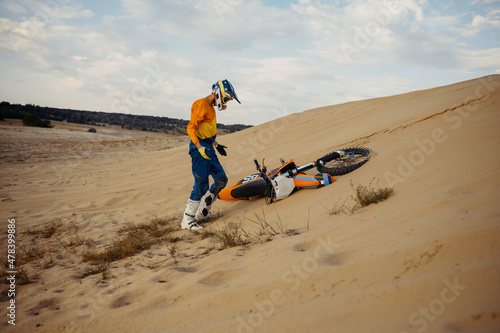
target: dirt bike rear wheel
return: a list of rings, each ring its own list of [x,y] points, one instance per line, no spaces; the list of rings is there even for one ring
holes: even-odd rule
[[[332,152],[318,159],[316,163],[317,170],[322,173],[326,173],[332,176],[337,176],[349,173],[357,169],[366,163],[371,156],[372,152],[369,148],[363,147],[352,147],[354,148],[340,149],[341,151],[345,152],[345,156],[340,157],[340,154],[336,152]]]

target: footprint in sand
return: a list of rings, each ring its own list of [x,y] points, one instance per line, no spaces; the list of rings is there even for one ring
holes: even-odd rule
[[[110,307],[111,309],[115,309],[130,305],[131,303],[131,301],[128,296],[120,296],[120,297],[116,299],[111,303]]]
[[[317,260],[318,263],[323,264],[329,266],[339,266],[345,262],[346,252],[338,252],[331,248],[327,249],[324,248],[324,245],[320,244],[316,244],[311,242],[305,242],[296,244],[292,248],[292,250],[298,252],[304,252],[309,251],[313,257]]]
[[[318,261],[320,262],[318,263],[324,264],[330,266],[341,266],[345,261],[345,254],[343,253],[334,253],[332,254],[325,254],[321,256],[320,257]]]
[[[41,301],[40,301],[38,305],[30,309],[31,314],[35,316],[39,315],[40,313],[43,309],[54,310],[60,310],[59,304],[59,300],[56,298],[48,298],[50,299],[45,299]]]
[[[183,273],[194,273],[198,270],[197,269],[193,267],[183,266],[176,266],[171,268],[172,270]]]
[[[107,206],[111,205],[116,204],[124,200],[124,198],[122,197],[117,197],[113,198],[107,201],[105,204]]]
[[[138,298],[136,294],[125,294],[121,296],[120,296],[111,302],[110,307],[110,309],[116,309],[127,306],[135,302],[139,297]]]
[[[151,279],[152,282],[157,283],[166,284],[170,282],[171,282],[170,274],[166,273],[162,273],[158,275],[157,275]]]
[[[230,271],[216,271],[211,273],[210,273],[198,281],[198,283],[211,286],[217,286],[226,285],[237,276],[236,275],[235,273]]]
[[[303,252],[307,251],[312,247],[311,244],[312,243],[306,242],[302,243],[295,244],[292,248],[292,250],[298,252]]]

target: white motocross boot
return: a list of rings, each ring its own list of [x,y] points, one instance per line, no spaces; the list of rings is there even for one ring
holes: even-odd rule
[[[214,194],[209,191],[207,191],[205,195],[201,198],[200,204],[196,212],[195,218],[197,221],[201,221],[209,217],[212,204],[215,202],[216,198],[215,194]]]
[[[196,223],[195,216],[197,211],[200,204],[200,201],[196,201],[189,199],[186,203],[186,207],[181,225],[181,228],[184,229],[197,230],[202,229],[204,228]]]

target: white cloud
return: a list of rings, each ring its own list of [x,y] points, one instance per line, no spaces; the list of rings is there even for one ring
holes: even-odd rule
[[[472,1],[473,6],[474,5],[481,4],[485,4],[500,3],[500,0],[474,0],[476,1]]]
[[[500,11],[495,11],[491,12],[486,16],[488,17],[485,17],[481,15],[476,15],[473,20],[471,24],[472,27],[475,28],[481,29],[486,28],[500,28]]]
[[[193,1],[195,0],[160,2],[149,0],[142,1],[134,0],[122,0],[123,5],[130,16],[140,21],[154,21],[158,23],[153,29],[161,29],[161,33],[175,36],[182,35],[190,42],[222,52],[231,52],[243,50],[248,47],[257,47],[267,41],[286,40],[290,41],[302,33],[303,27],[298,17],[292,16],[292,12],[272,7],[265,7],[260,1],[250,0],[246,1],[238,0],[227,1],[215,0]]]
[[[500,28],[500,10],[490,11],[484,16],[477,14],[472,22],[464,29],[463,19],[456,15],[448,15],[434,8],[428,8],[428,1],[381,1],[357,0],[342,8],[317,2],[293,6],[294,10],[308,19],[310,29],[320,36],[316,41],[315,48],[307,51],[306,54],[316,54],[335,64],[341,63],[368,66],[384,63],[419,66],[451,70],[462,69],[468,71],[472,69],[497,67],[491,54],[496,54],[495,49],[467,50],[467,43],[457,43],[458,35],[467,37],[476,35],[480,31]]]
[[[243,104],[231,103],[229,112],[220,115],[223,123],[260,123],[284,114],[346,101],[404,92],[416,87],[428,87],[453,72],[455,78],[499,70],[498,36],[488,39],[498,29],[499,11],[477,9],[473,15],[457,14],[454,4],[444,8],[425,1],[407,0],[359,0],[347,2],[298,0],[287,8],[271,6],[260,0],[177,0],[156,2],[152,0],[121,0],[121,7],[101,13],[99,7],[92,8],[74,0],[34,1],[2,1],[3,8],[9,8],[9,15],[0,15],[0,68],[2,72],[0,99],[62,107],[168,116],[187,119],[192,102],[210,93],[212,83],[219,79],[229,79],[233,84]],[[151,71],[160,78],[155,85],[151,78]],[[488,40],[488,44],[481,44],[478,37]]]
[[[5,0],[0,3],[0,6],[4,8],[6,10],[12,13],[19,14],[24,14],[27,12],[26,8],[17,1],[15,0]]]
[[[466,37],[470,37],[475,36],[485,31],[492,30],[498,34],[500,27],[500,10],[495,10],[491,11],[488,11],[484,16],[480,14],[475,14],[472,20],[472,22],[468,23],[464,27],[458,24],[450,28],[450,30],[456,32],[462,36]]]
[[[461,66],[464,70],[472,72],[479,70],[487,70],[492,69],[497,73],[500,69],[500,48],[491,48],[493,49],[475,50],[462,50],[457,53],[459,54],[458,58],[461,64]]]
[[[64,0],[42,1],[30,0],[18,1],[8,0],[2,2],[1,6],[12,13],[29,15],[33,19],[47,23],[51,21],[62,19],[68,19],[86,17],[93,17],[93,12],[88,9],[84,9],[82,4],[73,0]]]
[[[407,30],[409,35],[412,31],[418,30],[418,22],[422,21],[424,17],[423,10],[419,2],[409,0],[405,1],[382,1],[376,2],[359,0],[354,1],[342,8],[317,2],[308,6],[294,5],[293,10],[307,18],[311,30],[320,37],[317,41],[316,48],[313,52],[335,63],[351,63],[370,64],[378,62],[385,58],[387,46],[398,41],[394,39],[402,30]]]
[[[252,60],[254,59],[240,59],[240,61],[258,65],[258,67],[250,66],[240,70],[242,72],[249,75],[252,75],[254,81],[263,83],[268,82],[283,82],[284,84],[288,84],[292,82],[304,80],[311,80],[326,79],[330,77],[323,68],[314,64],[311,60],[304,58],[282,57],[276,57]]]

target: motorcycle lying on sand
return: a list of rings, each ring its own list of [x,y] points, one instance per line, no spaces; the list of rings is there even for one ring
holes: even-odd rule
[[[293,159],[287,162],[281,159],[281,166],[268,171],[263,161],[261,166],[255,157],[254,160],[258,173],[253,174],[243,178],[234,184],[222,190],[219,194],[220,200],[240,200],[245,199],[252,200],[264,196],[266,199],[267,204],[286,198],[296,190],[306,188],[314,189],[329,185],[336,181],[334,176],[340,176],[351,172],[357,169],[366,163],[371,156],[372,152],[369,148],[361,147],[355,147],[335,151],[325,155],[315,161],[302,166],[297,166]],[[320,173],[313,176],[305,174],[305,172],[315,167]]]

